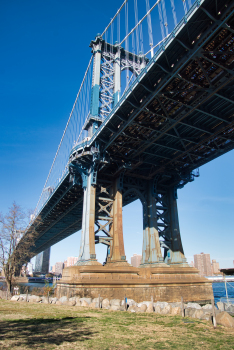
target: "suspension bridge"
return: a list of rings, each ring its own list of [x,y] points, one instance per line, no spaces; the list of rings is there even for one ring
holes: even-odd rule
[[[90,44],[92,54],[35,212],[33,220],[25,233],[25,238],[34,228],[39,234],[33,249],[36,255],[77,231],[82,229],[78,267],[90,266],[100,268],[96,258],[95,244],[101,243],[107,246],[106,266],[127,266],[124,244],[122,221],[122,207],[140,198],[143,209],[143,227],[142,268],[183,268],[190,273],[182,245],[176,200],[178,190],[199,175],[198,168],[234,148],[234,92],[233,88],[234,68],[234,1],[206,0],[187,1],[159,0],[152,5],[146,0],[142,17],[142,1],[138,5],[137,0],[125,0],[102,34],[96,35]],[[205,298],[200,289],[200,298]],[[177,5],[181,7],[181,11],[177,11]]]

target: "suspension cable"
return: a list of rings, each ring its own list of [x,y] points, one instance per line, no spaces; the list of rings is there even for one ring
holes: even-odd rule
[[[120,43],[119,45],[123,45],[122,44],[133,32],[144,20],[152,11],[161,1],[162,0],[157,0],[155,4],[152,7],[145,15],[129,33],[125,37]]]
[[[73,112],[82,88],[87,75],[89,69],[93,58],[93,55],[90,60],[87,68],[83,79],[79,90],[76,97],[73,107],[71,111],[65,128],[61,139],[56,153],[52,164],[48,175],[46,181],[39,199],[34,212],[36,215],[37,208],[39,204],[44,190],[46,186],[51,173],[54,165],[63,140],[65,135],[71,118],[73,114]]]
[[[112,23],[120,12],[124,6],[128,1],[129,0],[125,0],[119,9],[116,13],[115,15],[110,22],[101,35],[102,36],[103,36]]]

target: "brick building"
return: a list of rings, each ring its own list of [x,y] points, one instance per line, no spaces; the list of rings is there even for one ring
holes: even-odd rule
[[[203,253],[199,254],[195,254],[194,257],[194,267],[198,269],[200,271],[200,275],[203,276],[211,276],[212,274],[212,269],[210,257],[210,254],[206,254]]]
[[[134,267],[139,267],[139,266],[141,263],[142,256],[137,254],[133,254],[133,256],[131,258],[131,265]]]

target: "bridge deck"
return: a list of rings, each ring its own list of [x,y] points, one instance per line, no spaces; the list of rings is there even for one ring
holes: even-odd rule
[[[98,177],[113,179],[118,173],[122,166],[130,166],[125,175],[138,178],[149,179],[161,174],[173,177],[175,184],[188,175],[194,169],[229,151],[234,148],[234,91],[233,87],[234,69],[234,1],[220,1],[206,0],[201,2],[201,6],[196,9],[192,8],[184,20],[178,26],[167,40],[165,44],[151,60],[113,110],[89,142],[84,145],[79,145],[71,152],[71,160],[80,159],[87,162],[91,162],[90,151],[97,141],[101,147],[101,151],[109,153],[110,163],[99,172]],[[54,192],[40,213],[42,222],[37,228],[40,235],[34,248],[36,254],[80,229],[81,225],[83,196],[81,186],[72,186],[67,175]]]

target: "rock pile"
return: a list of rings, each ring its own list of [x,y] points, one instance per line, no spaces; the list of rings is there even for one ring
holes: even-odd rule
[[[14,301],[26,301],[26,297],[28,302],[41,303],[47,303],[61,305],[84,307],[95,309],[100,307],[103,309],[115,311],[125,311],[125,300],[113,299],[94,298],[94,299],[86,297],[81,298],[79,297],[73,297],[69,298],[64,296],[59,299],[55,297],[45,297],[41,297],[33,295],[20,294],[22,295],[13,296],[11,300]],[[181,303],[177,302],[171,303],[158,301],[153,303],[150,301],[145,301],[138,303],[131,299],[127,299],[126,307],[128,312],[147,313],[153,313],[164,315],[182,315]],[[212,311],[212,304],[207,304],[203,306],[197,303],[190,303],[184,304],[184,316],[198,319],[211,321],[213,316]],[[216,307],[217,323],[225,326],[234,327],[234,319],[228,313],[224,311],[225,307],[222,303],[217,303],[218,309]]]

